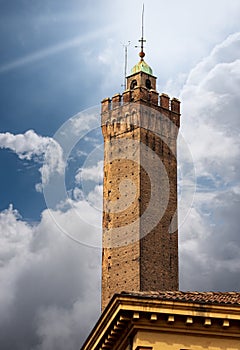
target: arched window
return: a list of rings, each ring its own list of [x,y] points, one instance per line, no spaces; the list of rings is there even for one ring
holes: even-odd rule
[[[151,89],[151,83],[150,79],[146,79],[146,80],[145,84],[146,88]]]
[[[137,80],[134,79],[131,83],[130,85],[130,89],[134,89],[137,85]]]

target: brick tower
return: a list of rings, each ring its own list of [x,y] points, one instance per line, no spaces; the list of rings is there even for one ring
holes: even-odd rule
[[[102,101],[102,131],[104,138],[103,241],[102,260],[102,309],[104,309],[111,298],[115,293],[137,291],[165,291],[178,290],[178,242],[177,219],[177,171],[176,144],[180,120],[180,102],[175,98],[171,99],[165,94],[159,95],[156,89],[156,77],[152,75],[152,70],[144,60],[143,43],[143,37],[141,43],[140,61],[132,68],[131,75],[127,77],[127,88],[122,95],[118,94],[114,95],[112,99],[107,98]]]

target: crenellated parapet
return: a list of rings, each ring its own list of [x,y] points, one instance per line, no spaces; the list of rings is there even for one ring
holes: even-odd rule
[[[150,89],[143,87],[138,86],[133,89],[124,90],[123,94],[118,93],[113,96],[112,99],[106,97],[102,102],[102,113],[110,111],[120,107],[127,103],[136,102],[143,102],[150,106],[160,107],[164,109],[168,110],[180,115],[180,101],[175,97],[170,100],[170,98],[167,94],[163,93],[159,95],[159,94],[156,90]]]
[[[135,102],[143,102],[147,104],[160,107],[164,109],[172,111],[173,113],[180,114],[180,103],[181,103],[178,99],[174,97],[170,100],[170,97],[166,94],[162,93],[160,96],[157,91],[150,89],[150,90],[142,86],[138,86],[131,90],[125,90],[122,94],[118,94],[114,95],[111,100],[109,97],[102,100],[102,113],[107,112],[114,109],[119,107],[126,103]]]
[[[103,134],[107,133],[110,137],[114,135],[137,127],[141,127],[145,129],[150,130],[162,136],[177,137],[177,134],[180,123],[180,101],[175,98],[170,99],[168,95],[163,93],[159,95],[157,91],[150,89],[150,90],[143,87],[136,87],[133,89],[124,90],[123,94],[115,94],[111,99],[107,98],[102,101],[102,122]]]

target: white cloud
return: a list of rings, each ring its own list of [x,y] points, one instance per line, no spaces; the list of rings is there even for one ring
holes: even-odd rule
[[[97,164],[90,167],[84,167],[79,169],[75,177],[76,183],[78,184],[82,182],[82,180],[88,180],[96,182],[102,182],[103,176],[103,161],[98,161]]]
[[[75,217],[75,207],[65,212],[58,212],[58,226],[54,221],[49,210],[43,211],[41,222],[33,227],[23,221],[16,210],[11,207],[7,210],[0,213],[1,246],[0,257],[1,264],[0,269],[1,284],[0,301],[0,332],[1,344],[2,348],[16,347],[20,350],[31,348],[31,344],[35,344],[34,349],[43,350],[60,349],[77,349],[85,338],[97,316],[100,303],[99,297],[100,285],[100,251],[75,242],[64,235],[61,229],[61,223],[65,224],[69,231],[80,231],[83,241],[86,234],[95,235],[97,230],[86,222],[81,227]],[[87,210],[81,214],[89,216],[88,207],[78,202],[78,209]],[[12,328],[16,329],[13,337],[9,337],[9,333]],[[24,338],[24,334],[28,334],[28,338]]]
[[[43,137],[38,135],[32,130],[28,130],[23,134],[19,134],[15,135],[8,132],[4,133],[0,133],[0,148],[6,148],[10,149],[16,153],[20,159],[30,160],[34,160],[35,162],[42,163],[42,165],[39,169],[43,185],[47,184],[50,178],[51,174],[56,172],[62,174],[65,166],[62,155],[62,150],[59,144],[53,139],[49,137]],[[41,185],[37,184],[35,189],[40,190],[41,189]]]
[[[29,225],[21,220],[17,211],[13,209],[12,204],[8,209],[0,213],[0,233],[1,231],[0,240],[0,278],[1,282],[0,297],[0,315],[5,315],[7,316],[15,298],[16,281],[18,277],[18,272],[25,261],[31,238],[32,230]],[[0,318],[0,325],[4,322],[4,318]]]
[[[188,79],[182,91],[181,96],[183,103],[183,116],[182,120],[183,126],[182,132],[190,145],[198,172],[218,172],[223,178],[230,179],[236,171],[236,160],[239,155],[240,144],[239,139],[240,128],[239,123],[238,111],[240,104],[238,96],[239,92],[236,86],[239,86],[240,78],[240,60],[238,59],[240,52],[240,33],[236,33],[228,38],[221,44],[212,50],[211,54],[206,58],[191,71]],[[227,55],[228,59],[224,59]]]
[[[93,192],[89,192],[86,198],[79,194],[79,189],[73,189],[77,200],[66,199],[66,203],[60,203],[55,211],[50,209],[42,211],[41,221],[32,226],[26,223],[12,206],[0,213],[0,276],[1,280],[0,303],[0,331],[1,345],[5,348],[17,348],[21,350],[29,348],[33,350],[70,349],[77,349],[86,337],[98,314],[100,305],[100,251],[101,239],[100,230],[102,211],[95,209],[96,205],[101,205],[99,200],[102,187],[97,186]],[[16,153],[21,160],[32,160],[41,164],[41,170],[43,184],[47,183],[51,176],[56,172],[62,175],[64,168],[62,149],[56,141],[47,137],[42,137],[30,130],[24,134],[16,135],[8,133],[0,134],[0,147],[10,149]],[[11,328],[15,328],[14,337],[9,337]],[[98,173],[102,164],[98,164]],[[90,172],[94,178],[95,171]],[[28,337],[23,336],[28,333]]]
[[[183,103],[182,132],[191,149],[198,179],[198,188],[192,210],[180,233],[181,267],[181,274],[182,288],[204,290],[208,289],[220,290],[239,289],[240,261],[239,257],[240,245],[239,228],[240,224],[239,217],[240,197],[238,189],[240,180],[239,171],[240,145],[239,93],[240,73],[240,33],[236,33],[214,48],[208,57],[204,59],[191,71],[181,94],[181,99]]]
[[[79,348],[81,341],[79,331],[80,328],[82,334],[88,335],[89,331],[89,323],[91,326],[93,320],[96,315],[93,308],[86,307],[86,300],[82,299],[75,302],[69,309],[52,305],[40,310],[37,316],[39,326],[37,332],[41,340],[41,345],[34,347],[34,350],[42,350],[63,349],[74,350]],[[96,291],[91,290],[90,293],[92,299],[96,299]]]
[[[87,197],[88,202],[97,210],[101,213],[102,213],[102,207],[103,209],[102,202],[103,202],[102,197],[103,191],[103,187],[102,185],[98,185],[96,186],[95,186],[94,190],[89,193]]]

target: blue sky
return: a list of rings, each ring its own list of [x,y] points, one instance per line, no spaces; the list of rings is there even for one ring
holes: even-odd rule
[[[93,118],[102,99],[122,91],[124,64],[124,50],[122,44],[131,41],[128,53],[128,72],[138,59],[136,46],[140,36],[142,3],[138,1],[80,0],[58,1],[0,0],[0,39],[1,43],[0,64],[0,161],[2,165],[0,175],[0,342],[4,348],[43,350],[60,349],[77,349],[99,316],[100,298],[101,178],[102,140],[98,120]],[[146,59],[157,78],[157,89],[182,100],[182,122],[178,153],[181,194],[179,206],[180,228],[180,286],[182,290],[240,290],[240,273],[239,202],[240,198],[239,175],[239,145],[240,123],[239,113],[240,69],[240,30],[239,25],[240,1],[167,1],[145,0]],[[54,206],[49,211],[40,185],[42,181],[51,191],[54,187]],[[64,197],[57,183],[53,184],[59,174],[64,177],[68,197]],[[73,148],[65,162],[65,150],[61,142]],[[82,133],[81,140],[74,133],[75,128]],[[66,140],[61,133],[67,130],[69,134]]]

